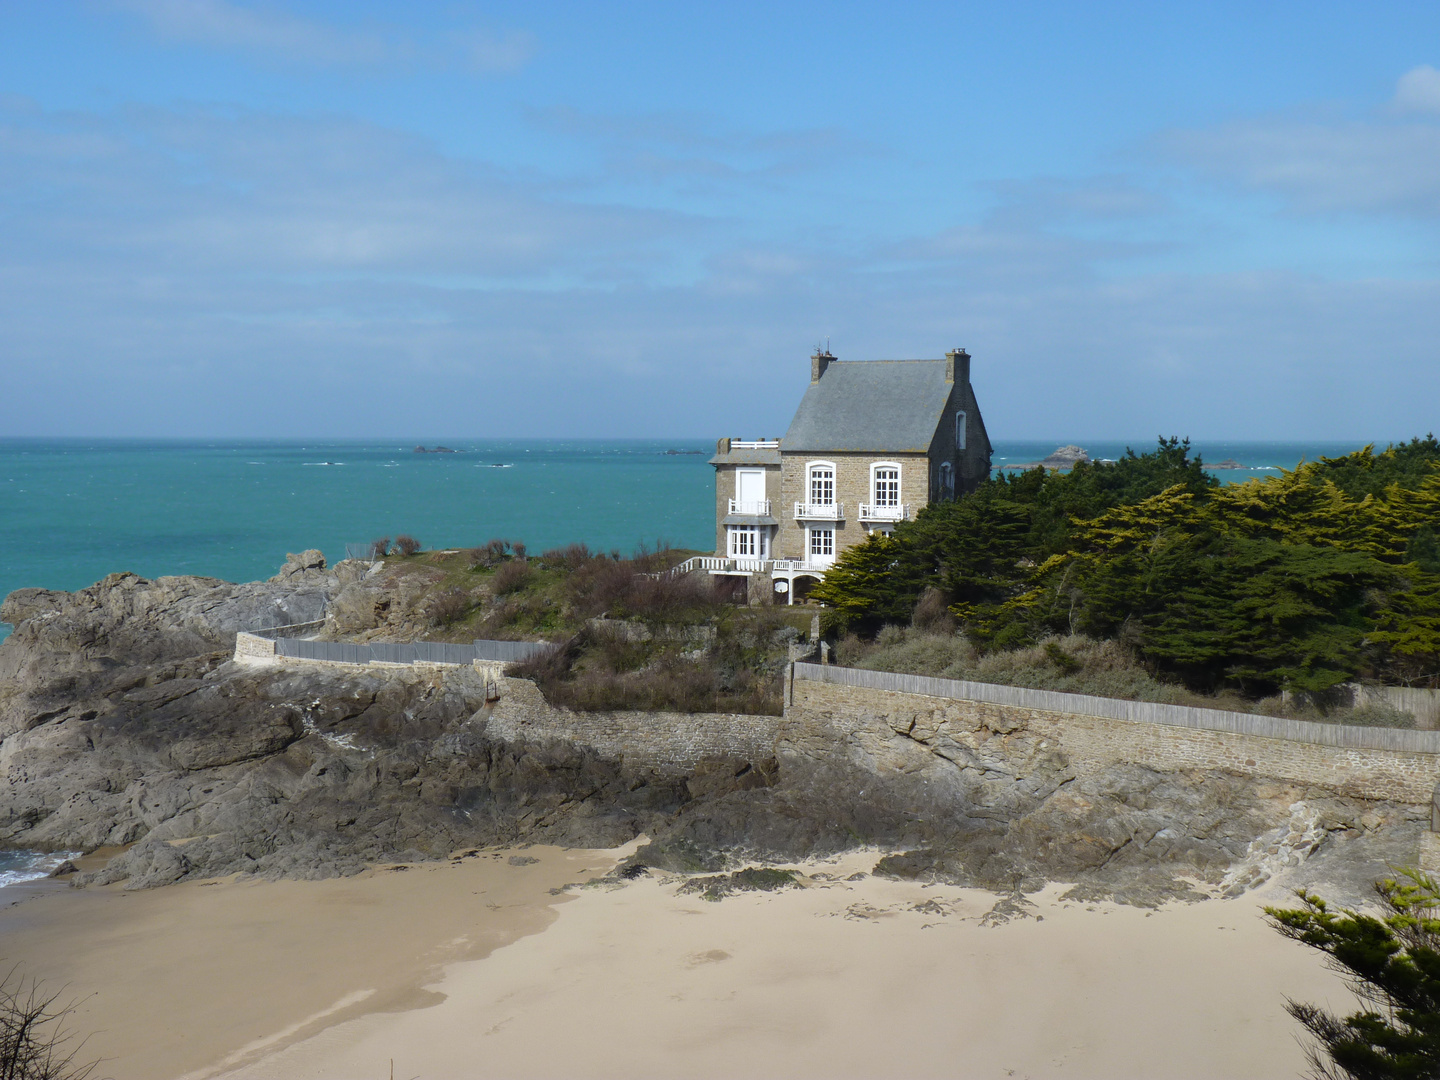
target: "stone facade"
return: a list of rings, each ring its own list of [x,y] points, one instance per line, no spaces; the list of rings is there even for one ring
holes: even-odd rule
[[[727,556],[727,528],[724,523],[729,513],[730,500],[737,498],[737,474],[740,469],[759,469],[765,472],[764,498],[772,500],[772,516],[777,516],[781,506],[781,467],[776,453],[774,462],[755,460],[759,455],[732,454],[729,448],[731,440],[723,439],[718,443],[715,470],[715,492],[716,552],[718,556]]]
[[[900,467],[900,502],[912,507],[912,515],[931,500],[930,458],[919,454],[899,454],[883,455],[846,453],[816,454],[784,454],[782,448],[782,463],[779,480],[780,496],[779,528],[774,551],[774,558],[803,559],[807,556],[807,526],[832,527],[832,523],[796,520],[794,513],[794,503],[808,501],[808,467],[819,461],[835,465],[835,500],[844,507],[845,519],[834,522],[836,555],[864,540],[874,528],[891,526],[860,520],[860,503],[874,503],[873,472],[875,465],[892,463]]]

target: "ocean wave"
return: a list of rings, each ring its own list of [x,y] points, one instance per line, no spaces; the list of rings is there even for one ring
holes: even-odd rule
[[[82,853],[77,851],[72,852],[45,853],[25,851],[4,852],[6,863],[11,864],[0,870],[0,888],[45,878],[65,861],[81,857]]]

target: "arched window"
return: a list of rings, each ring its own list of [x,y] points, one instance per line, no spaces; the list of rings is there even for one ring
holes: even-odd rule
[[[900,506],[901,472],[898,462],[876,462],[871,467],[871,502],[875,507],[893,508]]]
[[[949,499],[954,497],[955,489],[953,466],[948,462],[942,462],[939,467],[939,480],[940,498]]]
[[[965,450],[967,445],[967,436],[966,411],[957,411],[955,421],[955,429],[956,447],[961,450]]]
[[[833,462],[811,462],[807,466],[807,500],[810,505],[819,506],[835,505],[835,481],[836,471]]]

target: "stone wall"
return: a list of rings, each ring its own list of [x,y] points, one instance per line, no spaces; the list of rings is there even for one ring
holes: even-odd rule
[[[779,741],[782,746],[833,744],[864,747],[898,734],[944,757],[946,746],[964,747],[979,729],[988,740],[1039,739],[1039,749],[1059,748],[1079,777],[1118,763],[1130,763],[1164,771],[1217,769],[1243,775],[1311,784],[1344,796],[1427,805],[1440,777],[1440,753],[1435,749],[1394,749],[1332,745],[1230,731],[1140,721],[1000,703],[908,693],[796,677],[791,685]],[[1429,732],[1402,732],[1407,736],[1431,736]]]
[[[487,733],[505,740],[561,740],[592,748],[600,754],[661,771],[682,771],[706,758],[735,757],[753,762],[774,756],[781,717],[734,714],[695,714],[630,711],[583,713],[550,706],[532,681],[504,677],[499,683],[499,700],[493,703],[486,727]]]
[[[235,660],[241,660],[247,658],[275,658],[276,648],[274,640],[242,631],[237,633],[234,654]]]

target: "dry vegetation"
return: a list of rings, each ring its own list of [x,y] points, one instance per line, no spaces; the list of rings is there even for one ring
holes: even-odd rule
[[[781,608],[738,608],[715,599],[709,575],[668,576],[664,572],[690,554],[665,548],[641,549],[628,558],[615,551],[599,554],[578,543],[530,557],[522,543],[497,539],[467,550],[389,555],[385,572],[396,594],[409,595],[409,609],[422,614],[429,640],[549,640],[564,643],[551,657],[515,667],[513,673],[536,680],[550,702],[582,710],[634,709],[779,714],[786,646],[801,637],[811,613]]]
[[[511,669],[515,674],[535,680],[551,703],[588,711],[620,709],[779,714],[786,645],[803,637],[813,610],[783,607],[743,608],[716,600],[707,574],[671,577],[663,573],[691,553],[659,547],[624,557],[619,552],[597,553],[578,543],[530,557],[522,543],[497,539],[471,549],[387,556],[385,573],[422,616],[423,636],[432,640],[549,640],[563,644],[553,655]],[[938,591],[928,590],[918,600],[910,627],[886,626],[871,641],[849,634],[836,642],[836,662],[846,666],[1339,723],[1411,728],[1412,715],[1376,702],[1352,708],[1319,694],[1250,699],[1232,691],[1209,696],[1159,678],[1121,642],[1075,635],[1049,637],[1032,646],[1009,650],[983,650],[964,637]]]
[[[917,608],[916,627],[885,626],[871,642],[848,634],[836,644],[836,660],[844,666],[1124,699],[1139,700],[1337,723],[1393,727],[1414,727],[1413,715],[1382,704],[1368,703],[1352,708],[1333,704],[1314,694],[1252,700],[1232,691],[1204,696],[1177,684],[1157,680],[1121,642],[1074,635],[1050,637],[1033,646],[1005,651],[982,652],[939,619],[925,618]]]

